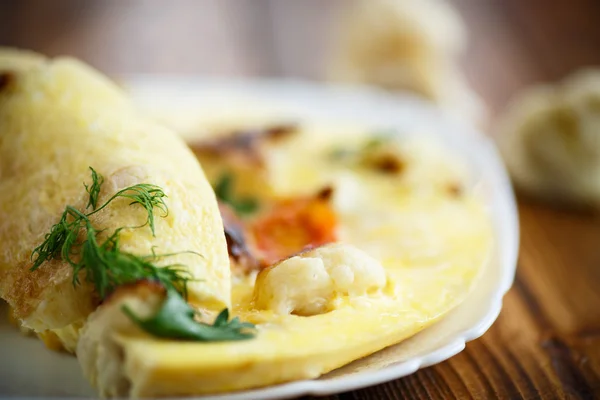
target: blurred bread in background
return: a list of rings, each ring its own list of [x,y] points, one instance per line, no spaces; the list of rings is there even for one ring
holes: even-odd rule
[[[557,84],[540,85],[524,90],[516,96],[500,119],[496,135],[503,156],[515,184],[521,191],[546,200],[574,205],[600,207],[600,69],[584,69],[573,74]]]
[[[466,48],[468,35],[460,15],[452,6],[443,0],[355,0],[345,11],[340,22],[329,70],[330,78],[335,81],[375,85],[392,91],[407,90],[429,99],[469,121],[480,123],[485,119],[485,107],[466,82],[459,66],[459,57]]]
[[[0,70],[11,70],[16,71],[28,69],[45,61],[45,57],[38,53],[31,51],[0,46]]]

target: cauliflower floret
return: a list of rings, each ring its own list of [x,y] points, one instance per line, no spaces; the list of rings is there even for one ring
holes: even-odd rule
[[[256,304],[259,308],[270,309],[279,314],[315,315],[323,312],[326,308],[332,294],[332,280],[328,273],[322,260],[318,258],[295,256],[262,271],[257,280],[255,291]]]
[[[386,283],[386,277],[385,270],[379,262],[364,252],[352,246],[343,244],[331,244],[314,249],[302,254],[305,257],[313,257],[321,259],[328,273],[332,280],[334,290],[336,294],[347,296],[357,296],[366,294],[371,291],[383,288]]]
[[[254,292],[255,305],[260,309],[268,309],[280,314],[294,314],[306,316],[322,314],[335,308],[334,301],[336,297],[348,296],[353,297],[366,295],[383,288],[386,284],[386,273],[380,263],[362,251],[352,246],[343,244],[329,244],[296,255],[271,266],[262,271],[258,276]]]

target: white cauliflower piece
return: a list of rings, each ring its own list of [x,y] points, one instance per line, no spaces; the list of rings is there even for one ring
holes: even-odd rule
[[[304,256],[317,258],[321,259],[333,282],[333,288],[336,294],[347,296],[359,296],[384,287],[386,283],[386,277],[385,270],[379,262],[364,252],[352,246],[343,244],[331,244],[314,249],[303,254]]]
[[[258,308],[271,310],[279,314],[294,314],[306,316],[321,314],[329,311],[335,308],[334,298],[346,296],[353,297],[368,295],[380,290],[385,286],[387,281],[385,271],[380,263],[362,251],[352,246],[343,244],[330,244],[298,254],[271,266],[262,271],[258,276],[254,292],[255,303]]]
[[[285,314],[314,315],[324,312],[332,294],[332,281],[322,260],[318,258],[294,256],[270,268],[264,270],[259,276],[255,290],[256,303],[259,308],[270,309],[279,314]]]

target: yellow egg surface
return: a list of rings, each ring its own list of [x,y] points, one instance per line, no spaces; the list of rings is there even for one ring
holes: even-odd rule
[[[87,280],[82,276],[80,285],[73,285],[73,267],[59,258],[52,258],[32,272],[32,251],[41,244],[52,227],[58,223],[67,204],[83,212],[89,199],[84,184],[91,185],[89,166],[105,177],[98,199],[100,205],[118,191],[135,184],[152,184],[164,188],[169,215],[156,211],[156,237],[149,228],[121,230],[121,249],[137,255],[174,253],[191,250],[203,255],[180,254],[168,261],[184,264],[196,280],[189,285],[190,299],[206,306],[225,307],[230,303],[230,274],[222,225],[215,197],[197,161],[181,139],[172,131],[142,116],[119,87],[93,69],[74,59],[64,58],[50,60],[34,54],[0,49],[0,109],[0,297],[8,302],[21,324],[40,333],[51,330],[70,351],[77,345],[78,331],[100,300]],[[130,206],[128,199],[120,198],[91,218],[100,233],[106,235],[121,227],[137,227],[145,222],[143,207]]]
[[[111,392],[136,396],[158,396],[224,392],[266,386],[295,380],[315,378],[352,361],[404,340],[438,320],[464,300],[476,282],[491,253],[493,239],[491,223],[482,200],[471,183],[464,167],[441,147],[422,138],[382,137],[372,130],[357,126],[303,124],[291,135],[260,147],[260,163],[239,166],[239,157],[213,157],[197,152],[215,187],[221,175],[249,169],[260,176],[259,182],[242,179],[235,181],[235,193],[248,197],[253,195],[263,207],[257,214],[268,212],[270,202],[283,198],[305,196],[330,186],[332,192],[328,201],[336,216],[335,243],[307,250],[258,271],[233,270],[232,314],[257,325],[257,336],[247,341],[216,343],[198,343],[158,340],[136,330],[125,329],[113,334],[110,341],[123,357],[120,378],[124,386]],[[243,216],[249,224],[260,216]],[[397,163],[389,162],[390,153],[396,156]],[[388,162],[379,164],[378,153]],[[380,143],[372,143],[375,135]],[[199,144],[192,140],[192,149]]]

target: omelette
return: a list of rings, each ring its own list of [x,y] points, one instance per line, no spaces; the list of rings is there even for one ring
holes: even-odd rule
[[[0,271],[0,296],[9,303],[15,316],[23,326],[73,351],[77,344],[79,330],[102,299],[82,277],[82,285],[73,285],[73,268],[62,260],[53,258],[32,272],[32,252],[59,219],[67,204],[83,210],[88,200],[83,184],[90,185],[90,166],[103,176],[104,181],[97,199],[100,203],[126,187],[141,183],[159,184],[168,198],[169,214],[155,220],[155,235],[148,229],[122,231],[120,247],[134,254],[193,252],[203,255],[179,254],[168,262],[185,264],[194,280],[188,285],[190,300],[209,308],[227,307],[230,303],[230,275],[225,240],[216,199],[194,155],[175,133],[142,117],[118,87],[90,68],[76,60],[63,58],[54,60],[40,60],[37,65],[24,68],[7,68],[0,72],[3,84],[0,90]],[[99,231],[112,231],[121,226],[134,226],[143,222],[143,209],[131,207],[127,198],[115,200],[112,205],[91,217]]]
[[[339,124],[285,123],[250,124],[241,119],[205,121],[184,137],[137,108],[118,87],[92,69],[73,59],[40,60],[25,68],[11,68],[9,83],[0,89],[0,240],[0,296],[9,303],[17,320],[46,340],[76,354],[84,375],[102,396],[157,397],[230,392],[304,379],[312,379],[410,337],[443,317],[467,297],[492,252],[492,226],[482,198],[472,187],[467,170],[438,144],[370,127]]]

